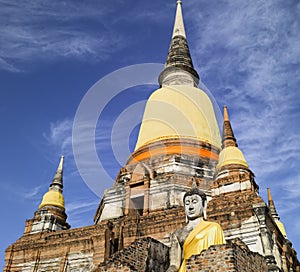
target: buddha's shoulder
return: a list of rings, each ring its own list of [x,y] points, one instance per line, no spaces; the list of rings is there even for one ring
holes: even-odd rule
[[[218,222],[208,221],[202,221],[202,225],[203,224],[210,228],[220,229],[221,228],[220,224],[216,223]]]

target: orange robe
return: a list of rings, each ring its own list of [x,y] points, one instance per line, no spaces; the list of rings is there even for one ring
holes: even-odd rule
[[[180,268],[178,272],[186,272],[186,260],[190,258],[191,256],[200,254],[204,250],[208,249],[212,245],[217,245],[225,243],[224,235],[221,226],[218,224],[213,222],[201,221],[191,232],[186,239],[183,246],[183,251],[184,257]]]

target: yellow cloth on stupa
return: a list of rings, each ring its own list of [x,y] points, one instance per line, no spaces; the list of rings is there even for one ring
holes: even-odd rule
[[[215,245],[225,244],[225,240],[223,232],[221,226],[217,223],[213,222],[201,221],[191,232],[186,239],[184,243],[183,248],[184,257],[180,268],[178,272],[186,272],[186,260],[190,258],[191,256],[199,254],[204,250],[208,249],[210,246]]]

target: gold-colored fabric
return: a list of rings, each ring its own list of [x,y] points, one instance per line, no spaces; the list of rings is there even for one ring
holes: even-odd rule
[[[47,205],[55,206],[60,208],[64,210],[65,209],[64,204],[64,198],[61,192],[56,191],[52,190],[49,190],[43,197],[42,201],[39,207],[40,208],[41,208]]]
[[[220,169],[222,167],[226,165],[233,164],[237,164],[242,165],[246,167],[248,167],[248,165],[241,150],[238,147],[230,146],[225,148],[220,152],[219,157],[219,161],[216,167],[216,169]]]
[[[149,98],[147,102],[136,145],[135,151],[146,144],[150,143],[171,137],[200,140],[211,144],[218,148],[221,148],[221,141],[219,129],[216,119],[212,102],[206,93],[200,89],[195,87],[184,85],[174,85],[170,86],[165,86],[155,91]]]
[[[277,220],[275,220],[275,222],[281,232],[284,237],[287,237],[286,231],[284,225],[281,221]]]
[[[183,246],[183,250],[184,256],[183,261],[179,270],[179,272],[186,272],[186,260],[190,258],[191,256],[199,254],[204,250],[208,249],[210,246],[224,244],[225,242],[224,234],[220,225],[216,223],[212,222],[203,221],[198,224],[188,236],[185,241]]]

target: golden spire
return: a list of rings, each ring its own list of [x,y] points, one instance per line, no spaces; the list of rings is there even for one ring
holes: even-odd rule
[[[231,165],[240,165],[248,168],[248,165],[241,150],[238,147],[231,125],[228,113],[227,108],[228,107],[224,106],[224,118],[223,129],[222,146],[222,150],[219,155],[219,161],[216,167],[217,170],[220,170],[222,166]]]
[[[270,212],[271,215],[280,231],[285,238],[287,238],[286,230],[285,229],[284,225],[280,220],[280,218],[276,210],[274,202],[272,197],[270,188],[267,188],[268,196],[268,204]]]
[[[62,193],[63,185],[63,170],[64,156],[62,156],[55,175],[49,188],[48,192],[44,195],[41,203],[39,207],[40,208],[44,207],[45,206],[55,206],[65,210],[64,203],[64,198]]]

